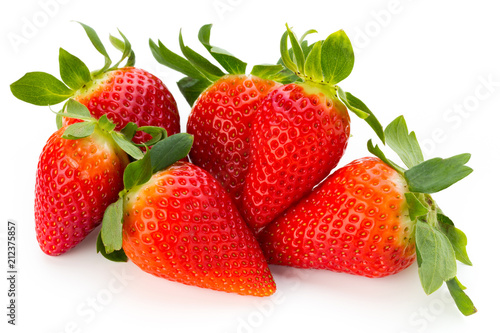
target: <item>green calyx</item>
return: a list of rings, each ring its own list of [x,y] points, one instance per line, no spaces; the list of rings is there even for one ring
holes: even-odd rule
[[[306,36],[317,31],[313,30],[309,30],[298,40],[294,32],[286,24],[286,30],[282,37],[280,45],[281,59],[284,65],[293,72],[297,76],[302,79],[333,86],[340,82],[349,76],[354,66],[354,52],[350,40],[342,29],[329,35],[325,40],[321,40],[309,45],[305,39]],[[291,43],[291,53],[288,47],[288,39]]]
[[[293,31],[286,24],[286,30],[281,39],[280,46],[281,57],[277,64],[283,64],[287,69],[281,72],[282,79],[281,83],[290,83],[303,82],[309,85],[320,85],[326,87],[323,89],[332,91],[332,96],[339,99],[345,104],[348,109],[360,118],[365,120],[374,131],[381,141],[385,142],[383,127],[370,109],[360,100],[349,92],[344,92],[337,84],[349,76],[354,66],[354,53],[351,42],[343,30],[340,30],[331,34],[324,40],[317,41],[310,45],[306,39],[309,34],[316,33],[316,30],[308,30],[299,40]],[[287,47],[290,40],[291,48]]]
[[[472,265],[466,251],[467,237],[438,207],[431,194],[444,190],[470,174],[472,169],[464,165],[470,160],[470,154],[462,154],[445,159],[439,158],[424,160],[423,154],[414,132],[409,133],[404,117],[400,116],[388,125],[384,132],[387,144],[399,157],[408,169],[401,167],[386,157],[379,147],[373,145],[372,140],[368,141],[368,150],[399,173],[406,181],[409,190],[405,195],[410,218],[415,224],[415,241],[419,276],[424,291],[428,294],[435,292],[445,282],[459,310],[465,315],[471,315],[477,311],[469,297],[465,294],[463,285],[457,280],[457,260],[466,265]]]
[[[66,139],[75,140],[87,137],[93,133],[95,129],[99,129],[103,133],[110,137],[116,145],[134,159],[141,159],[143,155],[142,151],[139,147],[154,145],[167,137],[167,133],[165,129],[160,127],[148,126],[139,127],[133,123],[129,123],[119,132],[115,132],[116,125],[104,115],[97,119],[92,117],[87,107],[73,99],[69,99],[65,104],[61,111],[57,113],[58,127],[60,127],[62,117],[72,118],[84,121],[78,122],[68,126],[65,130],[62,137]],[[151,135],[152,139],[143,144],[136,144],[131,141],[137,131],[142,131]]]
[[[202,92],[216,81],[226,75],[245,75],[247,64],[224,49],[211,45],[210,39],[212,24],[208,24],[201,27],[198,34],[198,40],[221,67],[216,66],[209,60],[185,44],[182,36],[182,32],[179,32],[179,44],[183,57],[169,50],[160,40],[156,44],[151,38],[149,41],[150,48],[154,57],[159,63],[179,72],[187,76],[178,81],[178,87],[188,103],[192,106],[198,97]],[[258,65],[254,66],[250,74],[264,79],[277,80],[282,77],[282,73],[285,68],[281,65],[278,64],[274,65]]]
[[[102,226],[96,244],[97,252],[102,254],[106,258],[112,261],[121,262],[127,261],[127,258],[122,248],[122,234],[125,199],[128,194],[137,190],[141,186],[147,183],[155,173],[167,168],[174,163],[186,157],[190,150],[193,143],[193,136],[186,133],[179,133],[164,138],[155,144],[150,150],[146,148],[146,152],[137,160],[127,165],[124,171],[123,179],[124,189],[120,192],[118,200],[114,203],[107,207],[103,217]]]
[[[61,47],[59,53],[60,80],[50,74],[42,72],[31,72],[27,73],[17,81],[11,84],[11,91],[15,97],[28,103],[41,106],[54,105],[62,102],[75,95],[80,89],[92,85],[93,81],[104,73],[118,68],[123,61],[127,60],[125,66],[133,66],[135,62],[135,55],[127,38],[118,29],[121,39],[110,35],[110,43],[122,53],[122,57],[117,63],[112,66],[112,62],[103,44],[94,29],[82,23],[78,22],[84,29],[91,42],[98,52],[104,56],[104,65],[101,69],[91,72],[84,62]]]

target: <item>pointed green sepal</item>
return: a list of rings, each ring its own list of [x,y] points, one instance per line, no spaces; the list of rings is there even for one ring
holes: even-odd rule
[[[151,149],[151,160],[153,173],[164,169],[177,161],[182,159],[187,156],[192,146],[194,139],[192,135],[185,133],[179,133],[168,137],[154,145]]]
[[[95,122],[79,122],[68,126],[65,130],[62,136],[62,138],[70,140],[75,140],[84,138],[90,136],[94,131],[96,126]]]
[[[372,140],[370,139],[367,143],[367,147],[369,152],[376,156],[386,164],[390,167],[397,171],[399,174],[403,175],[405,171],[405,170],[392,161],[388,159],[382,151],[378,146],[378,145],[373,146]]]
[[[195,68],[203,74],[207,78],[211,81],[215,81],[226,74],[208,60],[192,49],[184,44],[184,43],[181,31],[179,33],[179,42],[181,50],[183,54]]]
[[[316,82],[323,82],[324,80],[321,65],[321,57],[322,41],[317,41],[319,42],[314,43],[310,52],[309,53],[305,62],[304,75],[309,79]]]
[[[42,72],[28,72],[20,79],[10,85],[11,91],[15,97],[25,102],[36,105],[41,106],[55,105],[64,101],[73,95],[74,91],[66,86],[64,83],[50,74]]]
[[[119,34],[120,34],[123,39],[124,40],[121,40],[111,35],[109,37],[111,44],[117,49],[122,52],[122,56],[120,60],[113,66],[110,68],[118,68],[123,61],[128,58],[129,58],[129,60],[126,65],[127,66],[133,66],[135,62],[135,55],[132,50],[131,44],[129,41],[122,32],[118,29]],[[130,61],[130,57],[132,57],[132,61]]]
[[[80,22],[76,22],[78,23],[83,27],[88,37],[95,48],[98,52],[104,56],[104,58],[105,62],[103,67],[93,75],[96,75],[101,74],[110,68],[112,62],[103,44],[95,30],[87,25],[84,24]]]
[[[379,121],[370,109],[359,99],[350,93],[349,92],[345,92],[338,86],[336,86],[337,92],[339,97],[346,106],[350,110],[363,120],[371,127],[382,142],[385,143],[385,136],[383,128]]]
[[[147,182],[151,177],[153,173],[149,149],[146,148],[146,152],[143,158],[128,164],[124,171],[123,177],[125,190],[129,190],[135,186],[141,185]]]
[[[414,221],[419,217],[423,216],[429,213],[429,209],[419,200],[415,194],[411,192],[406,192],[405,195],[406,201],[408,205],[408,208],[411,220]]]
[[[387,144],[396,152],[403,162],[409,169],[423,162],[424,160],[423,154],[414,132],[408,133],[408,130],[404,116],[398,117],[387,126],[384,132]]]
[[[405,177],[409,185],[410,191],[421,193],[435,193],[445,189],[464,178],[472,172],[472,169],[464,165],[470,160],[470,154],[461,154],[446,159],[438,158],[434,158],[423,162],[413,167],[405,172]]]
[[[343,30],[339,30],[326,38],[323,43],[321,53],[321,65],[325,82],[334,85],[340,82],[349,76],[354,66],[354,52],[350,40]]]
[[[105,211],[103,218],[101,232],[101,237],[106,253],[110,253],[122,249],[122,235],[123,213],[123,209],[124,202],[123,197],[120,197],[116,202],[109,205]]]
[[[458,308],[464,316],[468,316],[473,314],[477,312],[477,310],[472,301],[469,297],[463,290],[466,288],[460,283],[456,277],[446,281],[449,290]]]
[[[149,44],[151,51],[154,57],[160,64],[164,65],[189,77],[195,79],[204,80],[208,79],[194,66],[187,60],[175,53],[170,50],[159,40],[157,46],[150,38]]]
[[[141,159],[144,155],[140,148],[136,147],[134,144],[127,140],[123,134],[113,131],[110,132],[112,138],[119,147],[134,159],[137,160]]]
[[[419,258],[418,263],[418,270],[421,283],[426,294],[431,294],[441,287],[442,284],[456,276],[457,270],[456,261],[453,248],[447,237],[440,230],[418,219],[416,225],[415,240]]]
[[[185,77],[178,81],[177,85],[182,94],[188,103],[192,108],[197,99],[212,83],[212,82],[206,79],[197,79],[189,77]]]
[[[462,231],[455,227],[453,222],[448,217],[443,214],[438,213],[437,217],[441,231],[447,236],[449,240],[452,245],[455,252],[456,259],[466,265],[472,266],[472,263],[468,256],[466,249],[467,243],[467,239],[466,235]]]
[[[294,62],[296,65],[299,76],[304,75],[305,57],[301,45],[297,39],[297,38],[294,32],[286,25],[287,33],[288,33],[288,37],[290,40],[293,52],[293,58]]]
[[[208,24],[201,27],[199,31],[198,38],[212,56],[229,74],[245,74],[247,63],[244,62],[237,58],[226,50],[216,47],[212,46],[210,43],[210,36],[212,24]]]
[[[104,244],[103,244],[101,232],[98,235],[97,239],[96,246],[97,253],[100,253],[107,259],[114,262],[126,262],[129,260],[128,259],[123,249],[117,250],[107,254]]]
[[[63,48],[60,48],[59,53],[59,59],[60,75],[62,79],[68,86],[74,90],[78,90],[90,81],[91,81],[91,75],[89,70],[87,66],[77,57],[64,50]]]

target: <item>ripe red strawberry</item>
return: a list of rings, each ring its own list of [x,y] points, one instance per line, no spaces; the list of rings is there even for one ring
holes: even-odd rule
[[[326,40],[317,42],[309,46],[304,42],[299,43],[291,30],[287,29],[281,41],[282,61],[286,67],[296,75],[297,82],[284,85],[271,92],[262,102],[252,126],[253,133],[251,150],[252,162],[246,176],[242,199],[242,213],[248,224],[257,230],[275,219],[288,207],[298,200],[329,174],[343,156],[350,133],[350,120],[347,108],[366,120],[383,141],[383,131],[378,121],[366,106],[351,94],[343,92],[336,84],[347,77],[351,72],[354,62],[354,57],[350,41],[342,30],[330,35]],[[292,43],[293,62],[290,56],[287,44],[288,36]]]
[[[324,269],[370,277],[381,277],[397,273],[411,265],[414,261],[418,262],[420,279],[426,294],[434,293],[445,281],[460,311],[468,316],[477,310],[463,290],[465,289],[456,278],[456,259],[470,266],[465,247],[467,243],[466,237],[439,208],[430,194],[443,190],[469,174],[472,170],[464,165],[471,158],[468,153],[445,159],[437,158],[425,161],[414,133],[409,134],[404,119],[399,117],[387,127],[384,134],[388,144],[398,154],[409,169],[405,170],[386,158],[379,148],[369,143],[369,150],[380,158],[371,157],[359,159],[335,171],[308,195],[263,229],[259,236],[262,249],[269,263],[304,268]]]
[[[191,136],[186,134],[177,134],[159,143],[142,159],[132,163],[127,167],[124,178],[125,190],[118,201],[109,207],[105,215],[98,245],[99,252],[113,260],[125,261],[127,257],[144,271],[169,280],[195,286],[245,295],[266,296],[273,294],[277,289],[259,245],[253,234],[241,217],[230,197],[215,178],[204,170],[188,162],[174,162],[187,154],[193,141]],[[176,140],[175,146],[168,147],[168,139]],[[164,152],[165,147],[169,150],[168,158]],[[142,176],[137,177],[139,169]]]
[[[192,107],[187,126],[187,132],[194,136],[194,143],[189,155],[191,161],[206,170],[218,180],[231,196],[239,207],[245,178],[250,162],[250,139],[252,135],[251,125],[261,102],[267,94],[281,84],[273,80],[283,68],[282,66],[255,66],[252,71],[252,75],[245,75],[246,64],[223,50],[210,46],[210,35],[211,25],[205,25],[200,29],[199,36],[200,41],[229,74],[225,73],[214,65],[207,66],[208,60],[202,63],[198,60],[205,58],[184,46],[181,37],[181,49],[187,60],[175,54],[164,46],[160,41],[157,45],[150,40],[151,51],[160,63],[188,75],[177,84]]]
[[[193,163],[203,168],[215,177],[230,194],[237,204],[240,201],[244,179],[250,163],[250,149],[251,125],[254,119],[256,111],[262,100],[268,92],[277,86],[276,82],[253,76],[237,75],[226,75],[217,81],[203,92],[195,103],[188,120],[186,131],[196,137],[189,155]]]
[[[270,263],[305,268],[325,269],[370,277],[380,277],[397,273],[412,264],[415,259],[415,223],[411,221],[405,196],[409,191],[404,178],[377,158],[372,157],[356,160],[338,170],[327,178],[321,185],[287,212],[265,228],[260,236],[262,248]]]
[[[137,189],[133,189],[125,198],[123,234],[123,248],[127,256],[143,270],[154,275],[186,284],[245,295],[266,296],[275,293],[275,285],[268,267],[256,240],[240,216],[236,208],[217,181],[204,170],[186,162],[178,162],[167,169],[154,175],[151,180]]]
[[[58,104],[72,98],[85,105],[97,120],[104,114],[117,125],[116,130],[122,130],[130,121],[140,127],[147,126],[156,126],[166,129],[168,136],[180,132],[180,119],[175,100],[170,92],[160,79],[145,71],[134,67],[135,57],[129,42],[122,33],[123,41],[114,37],[110,37],[111,43],[123,53],[121,60],[113,66],[105,48],[94,30],[86,25],[82,24],[91,42],[105,58],[105,66],[99,70],[91,72],[88,68],[80,59],[61,48],[59,54],[60,74],[63,82],[49,74],[41,72],[30,72],[11,85],[11,91],[18,98],[26,102],[42,106]],[[134,143],[143,143],[151,139],[151,135],[143,131],[138,131],[134,139]],[[59,126],[72,124],[80,120],[66,118],[62,119],[58,118]],[[128,59],[124,68],[119,67],[124,59]]]
[[[118,194],[123,187],[123,172],[129,160],[127,155],[101,130],[95,130],[90,136],[74,140],[62,138],[69,126],[65,126],[54,133],[49,139],[43,149],[38,163],[35,192],[35,213],[36,237],[43,252],[54,256],[62,254],[80,243],[101,221],[107,206],[118,198]]]
[[[134,67],[126,67],[105,72],[99,77],[94,79],[94,84],[81,89],[74,95],[74,99],[87,106],[90,112],[96,119],[105,114],[117,126],[117,130],[124,128],[127,123],[132,122],[140,126],[155,126],[165,128],[169,136],[180,132],[180,119],[174,97],[160,79],[145,71]],[[150,135],[141,131],[136,134],[133,141],[137,143],[145,142],[151,139]],[[63,124],[75,123],[74,119],[64,118]]]

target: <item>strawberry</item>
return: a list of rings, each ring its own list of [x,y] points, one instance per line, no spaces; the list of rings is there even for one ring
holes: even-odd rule
[[[158,126],[164,128],[169,135],[180,132],[180,119],[177,108],[176,102],[168,89],[158,78],[144,70],[133,67],[136,58],[130,44],[122,33],[123,41],[115,37],[110,37],[111,43],[123,53],[121,60],[111,67],[111,60],[99,37],[93,29],[81,23],[92,43],[105,59],[105,66],[99,70],[91,72],[88,68],[80,59],[61,48],[59,54],[60,74],[63,82],[49,74],[41,72],[30,72],[11,85],[11,91],[18,98],[26,102],[37,105],[55,105],[72,98],[86,106],[97,120],[104,114],[117,125],[117,130],[123,129],[127,123],[132,122],[140,126]],[[143,143],[151,139],[151,135],[143,131],[138,131],[134,139],[135,143]],[[71,124],[80,120],[58,117],[59,126]],[[128,59],[125,67],[119,68],[121,61]]]
[[[358,159],[335,171],[308,195],[263,229],[258,239],[269,263],[304,268],[324,269],[369,277],[382,277],[398,273],[417,260],[422,286],[427,294],[434,293],[445,281],[460,310],[467,316],[477,311],[456,277],[456,260],[471,265],[465,249],[466,237],[439,208],[430,194],[443,190],[469,174],[472,170],[464,165],[471,158],[468,153],[445,159],[435,158],[424,162],[420,147],[413,132],[409,134],[403,117],[399,117],[387,127],[384,134],[388,144],[398,154],[409,169],[405,170],[386,158],[380,149],[369,141],[369,150],[377,156]]]
[[[212,25],[205,25],[200,29],[198,37],[200,41],[214,58],[223,66],[227,73],[217,67],[185,45],[180,35],[181,50],[186,58],[177,55],[165,47],[159,40],[157,44],[150,40],[150,46],[154,56],[162,64],[179,71],[188,76],[178,82],[179,88],[192,108],[187,125],[187,132],[193,135],[195,139],[189,155],[191,161],[206,170],[218,180],[231,196],[235,202],[239,206],[245,177],[250,163],[250,140],[252,133],[251,126],[259,106],[266,95],[280,84],[275,81],[283,67],[279,65],[268,66],[260,65],[254,67],[249,75],[245,74],[246,64],[222,49],[213,47],[210,43],[210,34]]]
[[[178,134],[166,139],[180,137],[181,142],[171,146],[168,163],[155,162],[167,156],[160,147],[168,147],[163,141],[159,143],[139,161],[131,163],[125,172],[124,181],[126,190],[115,204],[111,205],[106,212],[98,244],[98,251],[114,260],[123,261],[128,258],[145,272],[173,281],[195,286],[244,295],[267,296],[275,292],[275,284],[265,259],[254,236],[241,217],[230,197],[214,177],[204,170],[188,162],[171,162],[186,155],[192,142],[192,137],[187,134]],[[137,175],[136,171],[143,175],[140,180],[126,180],[132,175]]]
[[[120,148],[111,134],[114,125],[104,116],[98,121],[91,118],[88,110],[82,105],[70,99],[67,115],[80,113],[81,119],[88,118],[85,122],[64,126],[51,135],[43,149],[38,162],[35,192],[35,214],[36,236],[42,251],[49,255],[55,256],[64,253],[78,244],[99,224],[108,205],[115,201],[123,187],[123,172],[129,161],[127,154]]]
[[[270,263],[305,268],[325,269],[370,277],[380,277],[397,273],[412,264],[416,258],[415,249],[415,223],[410,219],[404,193],[409,193],[407,184],[403,177],[377,158],[369,157],[356,160],[334,172],[314,191],[264,229],[260,237],[263,250]]]
[[[379,122],[367,107],[359,100],[350,94],[342,91],[336,84],[349,75],[355,62],[351,42],[342,30],[330,35],[326,40],[317,42],[310,46],[302,38],[300,44],[291,30],[287,28],[281,42],[282,61],[287,68],[295,73],[297,81],[279,87],[268,94],[257,111],[252,127],[252,143],[250,153],[252,160],[245,181],[242,197],[242,213],[249,225],[256,229],[263,227],[277,217],[288,207],[298,200],[329,174],[343,156],[350,134],[350,119],[348,109],[366,120],[383,141],[383,133]],[[292,41],[293,62],[290,56],[287,44],[288,37]]]

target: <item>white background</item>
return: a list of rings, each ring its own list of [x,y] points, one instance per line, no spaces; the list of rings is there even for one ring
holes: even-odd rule
[[[417,332],[483,332],[497,326],[499,288],[495,272],[497,241],[499,233],[498,200],[500,149],[499,139],[500,71],[500,23],[496,1],[373,0],[369,1],[277,1],[223,0],[191,1],[113,1],[25,0],[11,2],[1,13],[1,120],[2,126],[0,262],[0,317],[2,332],[60,332],[111,332],[156,329],[166,332],[315,332],[319,331],[412,333]],[[159,39],[178,52],[178,31],[182,27],[185,42],[198,50],[203,50],[196,37],[199,26],[213,22],[212,43],[227,49],[251,64],[276,61],[279,56],[279,40],[287,21],[299,35],[311,28],[318,29],[320,39],[339,29],[345,29],[355,46],[356,62],[352,75],[339,85],[365,101],[385,126],[399,114],[404,114],[411,130],[415,130],[424,147],[426,157],[446,157],[465,152],[471,153],[472,175],[435,197],[442,208],[469,237],[468,251],[474,266],[458,265],[458,275],[479,310],[473,317],[464,318],[452,304],[444,287],[431,296],[424,295],[415,265],[397,275],[381,279],[369,279],[325,271],[309,271],[272,266],[279,292],[267,299],[245,297],[176,284],[144,273],[131,263],[119,264],[106,261],[95,253],[95,231],[79,246],[63,256],[53,258],[42,253],[34,237],[33,198],[36,164],[45,141],[55,129],[54,117],[47,108],[34,106],[18,101],[10,94],[9,85],[28,71],[45,71],[58,76],[58,48],[62,47],[84,60],[92,70],[101,67],[104,60],[93,48],[79,25],[71,20],[81,21],[93,27],[103,39],[118,28],[127,35],[137,55],[136,65],[157,75],[165,82],[177,99],[184,127],[190,109],[174,85],[180,75],[156,63],[148,48],[148,38]],[[7,326],[6,227],[8,219],[14,219],[18,226],[18,327]],[[364,146],[371,135],[366,124],[352,116],[352,135],[347,152],[339,165],[369,154]]]

